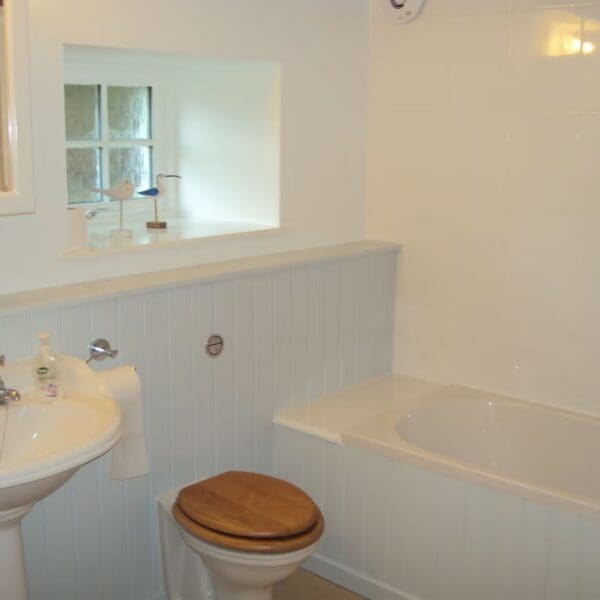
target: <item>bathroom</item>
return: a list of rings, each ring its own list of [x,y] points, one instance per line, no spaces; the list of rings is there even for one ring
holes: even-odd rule
[[[102,336],[120,351],[116,358],[91,364],[96,371],[134,364],[141,382],[149,474],[120,481],[112,479],[110,452],[80,469],[65,485],[34,505],[22,522],[29,599],[165,600],[164,560],[161,554],[158,498],[187,484],[234,469],[278,476],[305,490],[323,512],[326,532],[304,571],[323,578],[333,600],[341,587],[369,599],[599,599],[600,528],[591,504],[531,495],[493,481],[406,462],[367,442],[367,430],[346,439],[342,423],[350,411],[334,412],[328,433],[310,431],[299,410],[320,398],[336,398],[391,373],[423,390],[455,385],[594,417],[599,416],[596,360],[600,343],[598,218],[596,148],[600,140],[600,2],[589,0],[429,0],[405,4],[415,10],[404,24],[389,0],[302,0],[291,2],[193,0],[104,0],[4,0],[13,47],[7,65],[18,126],[17,144],[10,147],[14,180],[0,196],[0,349],[8,364],[0,373],[10,387],[10,364],[35,355],[37,332],[49,331],[56,350],[86,361],[89,341]],[[65,85],[71,83],[74,50],[97,49],[115,55],[179,56],[214,67],[213,105],[235,110],[230,123],[260,111],[262,153],[222,146],[213,156],[209,144],[183,162],[157,155],[155,172],[182,175],[168,182],[166,202],[186,193],[216,214],[223,206],[238,214],[217,214],[219,223],[186,240],[153,234],[139,243],[87,248],[80,230],[100,221],[72,222],[69,211],[65,135]],[[592,452],[569,464],[581,441],[574,431],[569,441],[556,436],[546,467],[594,480]],[[522,421],[533,452],[545,440],[544,418]],[[221,118],[210,139],[236,142],[236,128]],[[126,227],[146,223],[133,200],[123,206]],[[456,430],[457,420],[450,415],[436,426],[434,443]],[[223,336],[224,351],[213,359],[204,349],[211,334]],[[218,229],[237,220],[253,226],[237,231]],[[367,399],[356,413],[371,419]],[[253,180],[258,153],[265,169]]]

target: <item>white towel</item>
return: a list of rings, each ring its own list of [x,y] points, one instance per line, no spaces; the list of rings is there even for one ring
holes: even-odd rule
[[[112,449],[112,459],[111,478],[121,480],[140,476],[149,473],[149,464],[145,436],[141,384],[135,368],[131,366],[124,366],[98,373],[99,377],[105,382],[113,398],[120,407],[124,421],[124,433],[120,440]]]

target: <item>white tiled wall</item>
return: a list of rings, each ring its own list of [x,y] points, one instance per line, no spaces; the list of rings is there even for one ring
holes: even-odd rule
[[[311,569],[374,600],[597,600],[600,596],[600,522],[509,496],[455,479],[416,468],[396,460],[331,443],[281,427],[276,427],[274,474],[304,487],[321,506],[325,514],[326,529],[318,554],[307,563]]]
[[[373,238],[401,241],[403,248],[399,276],[396,370],[430,380],[459,383],[600,414],[596,360],[600,346],[600,237],[597,232],[600,219],[598,153],[600,141],[600,2],[593,0],[428,0],[420,17],[406,27],[390,23],[380,9],[384,0],[372,0],[370,83],[368,233]]]
[[[82,469],[67,485],[36,506],[23,522],[31,600],[148,600],[160,591],[161,581],[154,500],[158,494],[203,475],[235,467],[270,472],[272,468],[272,412],[391,369],[392,358],[395,250],[292,268],[265,271],[204,284],[179,285],[163,291],[141,292],[64,308],[13,314],[0,319],[0,346],[11,361],[32,354],[35,332],[49,330],[58,349],[84,358],[88,342],[95,336],[107,337],[120,350],[119,362],[136,364],[143,383],[151,467],[151,475],[125,482],[110,481],[108,456]],[[213,331],[225,336],[226,352],[217,360],[208,359],[202,346]]]

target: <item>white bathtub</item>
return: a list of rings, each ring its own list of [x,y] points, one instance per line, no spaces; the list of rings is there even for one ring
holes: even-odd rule
[[[387,376],[277,414],[274,442],[274,473],[307,489],[325,513],[326,530],[319,552],[307,563],[310,569],[374,600],[600,600],[600,431],[600,419],[585,416],[455,386],[443,387],[400,376]]]
[[[343,442],[448,474],[454,475],[532,500],[589,514],[600,515],[600,419],[492,394],[460,386],[451,386],[422,397],[400,401],[398,406],[341,433]]]

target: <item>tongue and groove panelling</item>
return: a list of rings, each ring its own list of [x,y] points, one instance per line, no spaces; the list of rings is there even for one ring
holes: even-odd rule
[[[31,600],[149,600],[161,597],[162,579],[154,498],[162,492],[204,476],[234,468],[272,473],[273,455],[272,412],[390,371],[392,362],[396,250],[388,248],[381,251],[256,272],[209,282],[190,282],[159,290],[141,290],[95,301],[10,314],[0,318],[0,348],[12,361],[34,354],[36,332],[49,331],[56,349],[85,359],[90,339],[106,336],[120,352],[117,360],[99,363],[93,367],[100,370],[128,363],[135,364],[143,384],[146,428],[152,470],[148,476],[122,482],[110,480],[110,454],[81,469],[68,484],[34,507],[23,524]],[[225,337],[225,352],[217,359],[208,358],[203,347],[211,332]]]

